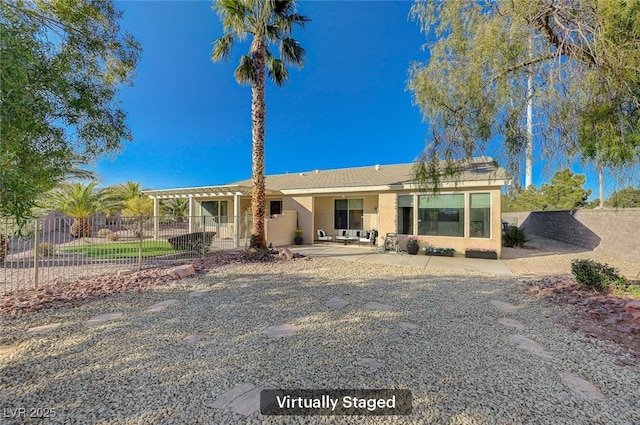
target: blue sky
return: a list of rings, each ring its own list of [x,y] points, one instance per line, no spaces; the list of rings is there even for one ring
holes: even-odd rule
[[[416,23],[407,18],[412,3],[408,1],[303,1],[299,3],[298,12],[311,18],[305,30],[297,30],[295,36],[308,53],[303,70],[290,69],[290,80],[283,88],[267,85],[266,174],[382,164],[412,162],[422,151],[428,130],[418,107],[412,104],[412,93],[406,89],[410,63],[428,59],[428,54],[421,49],[424,37]],[[143,187],[155,189],[223,184],[251,177],[251,89],[235,82],[233,75],[239,56],[247,51],[248,44],[236,44],[230,60],[214,64],[210,58],[214,40],[222,35],[222,27],[210,1],[124,1],[115,3],[124,13],[122,26],[136,37],[144,49],[133,88],[123,88],[120,97],[135,139],[113,160],[101,160],[95,166],[103,186],[130,180],[141,182]],[[596,192],[597,179],[589,174],[587,186]],[[543,177],[534,168],[534,184],[539,186]]]

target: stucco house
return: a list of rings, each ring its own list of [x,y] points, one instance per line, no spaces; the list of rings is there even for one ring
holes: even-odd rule
[[[403,235],[418,235],[421,246],[451,247],[462,253],[466,248],[488,248],[501,253],[501,187],[512,183],[504,168],[499,167],[490,157],[478,157],[464,164],[463,170],[455,179],[442,182],[437,193],[420,191],[411,178],[413,163],[382,165],[270,175],[266,176],[266,218],[265,229],[267,242],[277,246],[292,244],[296,227],[303,231],[304,243],[313,243],[319,230],[337,236],[348,230],[357,235],[376,229],[382,238],[388,233]],[[159,214],[159,200],[179,197],[188,199],[190,228],[216,225],[221,237],[234,238],[237,247],[243,237],[249,237],[251,179],[215,186],[145,191],[154,200],[155,216]]]

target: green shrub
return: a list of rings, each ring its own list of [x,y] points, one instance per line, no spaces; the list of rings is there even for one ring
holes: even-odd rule
[[[45,242],[41,242],[43,243],[39,243],[37,248],[38,250],[39,255],[46,257],[52,256],[55,252],[55,246],[51,243]]]
[[[589,288],[602,292],[606,291],[610,286],[614,286],[624,290],[630,285],[628,281],[625,277],[618,275],[618,270],[606,264],[602,264],[596,261],[589,259],[573,259],[571,263],[571,270],[577,282]]]
[[[528,240],[524,231],[515,226],[509,226],[507,230],[503,234],[503,245],[507,247],[514,247],[518,246],[523,247]]]

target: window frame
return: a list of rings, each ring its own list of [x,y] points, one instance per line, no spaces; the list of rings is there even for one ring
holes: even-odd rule
[[[334,198],[334,229],[339,230],[364,230],[364,198]],[[352,216],[351,211],[359,211],[356,209],[350,210],[350,201],[362,201],[362,206],[360,210],[362,213],[361,217],[360,228],[352,228],[350,217]],[[338,211],[345,211],[345,217],[343,217],[346,223],[346,227],[341,227],[337,226],[338,222]],[[338,210],[337,205],[338,201],[343,201],[347,203],[346,210],[343,209]]]

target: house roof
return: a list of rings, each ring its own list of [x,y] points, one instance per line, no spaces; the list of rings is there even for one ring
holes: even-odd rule
[[[266,176],[265,183],[266,189],[275,191],[290,192],[324,189],[347,188],[373,188],[402,189],[414,187],[411,172],[415,163],[379,165],[328,170],[314,170],[305,172],[270,175]],[[510,178],[502,167],[497,166],[491,157],[477,157],[463,165],[461,173],[453,179],[443,180],[443,186],[465,182],[475,182],[476,186],[480,181],[484,185],[497,185],[510,184]],[[251,186],[251,180],[247,179],[233,183],[239,186]]]
[[[394,189],[398,190],[415,188],[411,175],[414,163],[379,165],[328,170],[315,170],[309,171],[265,176],[265,184],[267,194],[319,193]],[[442,181],[442,187],[467,186],[496,186],[507,185],[511,183],[511,179],[503,168],[498,166],[491,157],[479,157],[463,163],[461,173],[454,178]],[[182,196],[225,196],[250,193],[252,185],[250,178],[221,186],[212,186],[144,191],[150,196],[160,198]]]

